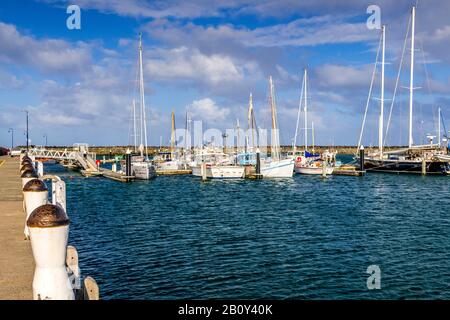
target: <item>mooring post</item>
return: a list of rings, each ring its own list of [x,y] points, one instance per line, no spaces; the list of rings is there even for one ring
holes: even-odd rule
[[[261,160],[259,147],[256,151],[256,173],[257,175],[261,174],[261,162],[260,164]]]
[[[38,177],[37,173],[34,170],[28,169],[22,172],[24,173],[21,174],[22,184],[22,189],[30,180],[37,179]]]
[[[326,178],[324,177],[326,177],[326,173],[327,163],[326,158],[323,162],[322,167],[322,177]]]
[[[206,163],[202,162],[201,167],[201,171],[202,181],[206,181],[207,180],[206,167]]]
[[[422,175],[426,175],[427,173],[427,169],[426,160],[423,156],[422,161]]]
[[[43,164],[41,161],[37,161],[36,164],[37,173],[39,177],[42,177],[44,175],[44,171]]]
[[[25,163],[21,166],[20,170],[20,174],[24,174],[22,173],[28,170],[31,171],[32,171],[36,170],[35,169],[32,163],[27,162],[23,162]]]
[[[32,163],[32,159],[26,154],[22,156],[22,155],[21,153],[20,160],[20,164],[19,168],[20,167],[26,162],[30,163],[31,165]]]
[[[363,172],[365,168],[364,169],[365,154],[364,150],[364,146],[361,145],[360,149],[359,150],[360,167],[360,171],[362,171]]]
[[[92,277],[89,276],[84,279],[84,286],[83,299],[86,300],[99,300],[100,296],[99,295],[99,288],[96,282]]]
[[[125,172],[127,177],[130,177],[131,175],[131,154],[129,153],[127,153],[125,157],[126,161],[126,170]]]
[[[82,300],[81,280],[78,255],[77,249],[73,246],[69,245],[66,251],[66,263],[67,269],[71,283],[73,290],[74,288],[75,300]]]
[[[47,203],[48,195],[48,189],[46,185],[42,180],[36,179],[32,179],[24,186],[23,191],[26,217],[25,221],[24,234],[26,239],[30,238],[28,229],[27,225],[27,221],[32,212],[37,208]]]
[[[66,213],[60,205],[46,204],[35,209],[28,218],[27,225],[29,229],[33,254],[36,266],[33,282],[33,298],[36,300],[74,300],[74,293],[66,268],[66,252],[69,229],[69,219]]]

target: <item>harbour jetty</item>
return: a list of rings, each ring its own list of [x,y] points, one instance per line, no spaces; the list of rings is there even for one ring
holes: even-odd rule
[[[2,244],[0,248],[0,300],[76,300],[99,300],[99,287],[93,278],[86,276],[83,282],[78,264],[78,253],[75,247],[67,245],[70,221],[66,211],[66,191],[65,182],[57,176],[51,175],[44,175],[42,163],[34,160],[27,155],[22,153],[20,158],[6,157],[0,157],[0,192],[2,196],[0,200],[0,240]],[[51,196],[49,199],[49,188],[44,181],[51,180]]]
[[[32,283],[35,266],[30,242],[24,240],[23,230],[24,230],[25,215],[23,211],[23,200],[21,183],[21,179],[19,173],[19,158],[14,158],[3,156],[0,159],[0,193],[3,195],[0,199],[0,244],[0,300],[27,300],[33,298],[32,291]]]
[[[101,162],[114,162],[114,155],[122,155],[126,153],[127,149],[132,149],[134,146],[93,146],[89,146],[89,151],[99,156],[105,156],[105,159]],[[339,154],[355,154],[359,151],[357,146],[315,146],[315,152],[322,153],[326,150],[335,150]],[[151,156],[156,155],[159,153],[170,153],[170,147],[148,146],[148,154]],[[73,146],[48,146],[44,149],[51,151],[62,151],[67,150],[73,148]],[[292,146],[280,146],[280,153],[286,153],[292,151]],[[406,146],[393,146],[391,147],[384,147],[387,151],[405,147]],[[237,147],[227,147],[227,151],[231,153],[236,152]],[[378,150],[378,147],[366,147],[366,151],[369,152]],[[25,147],[17,147],[23,149]]]

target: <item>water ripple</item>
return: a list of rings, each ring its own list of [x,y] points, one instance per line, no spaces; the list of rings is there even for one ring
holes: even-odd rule
[[[210,181],[203,183],[191,176],[159,177],[155,180],[124,184],[97,178],[86,179],[53,165],[46,165],[46,172],[60,174],[67,183],[67,207],[71,221],[70,242],[78,247],[82,274],[91,275],[99,282],[103,299],[258,298],[291,299],[450,299],[450,272],[447,267],[450,256],[450,218],[447,213],[450,201],[444,190],[449,190],[449,178],[371,174],[361,178],[335,176],[325,180],[318,177],[296,176],[291,180],[235,181]],[[382,289],[368,291],[366,268],[372,264],[378,264],[382,271]]]

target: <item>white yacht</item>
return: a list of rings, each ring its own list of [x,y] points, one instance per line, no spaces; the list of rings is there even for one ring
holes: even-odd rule
[[[139,116],[140,124],[137,125],[137,113],[135,100],[133,100],[133,126],[134,148],[134,152],[139,151],[140,155],[132,155],[130,160],[129,174],[137,179],[149,180],[156,177],[156,169],[150,161],[148,155],[147,130],[145,101],[144,82],[143,72],[142,51],[142,36],[140,33],[139,42],[139,83],[140,103],[138,112]],[[126,162],[121,170],[126,174]],[[137,140],[138,135],[140,139],[139,147]],[[126,152],[131,155],[131,149]]]
[[[280,152],[280,143],[279,139],[277,117],[275,95],[273,81],[271,75],[269,78],[269,91],[270,89],[269,98],[269,102],[271,111],[272,123],[272,130],[271,153],[271,158],[264,160],[261,164],[261,173],[264,178],[288,178],[293,176],[294,170],[294,160],[291,158],[281,159]]]
[[[220,152],[213,150],[202,150],[197,154],[195,156],[194,161],[192,165],[192,175],[201,177],[205,176],[207,178],[217,178],[221,179],[226,178],[244,178],[245,171],[245,167],[234,164],[234,159],[230,155]]]

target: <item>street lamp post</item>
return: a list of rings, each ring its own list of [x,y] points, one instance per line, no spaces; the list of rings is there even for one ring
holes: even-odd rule
[[[26,143],[27,153],[29,150],[29,111],[27,110],[25,110],[26,116]]]
[[[14,130],[13,128],[9,128],[8,132],[11,133],[11,151],[14,147]]]

